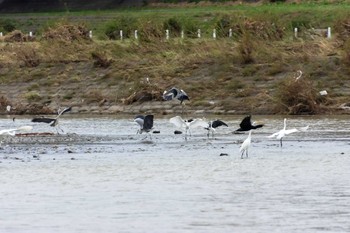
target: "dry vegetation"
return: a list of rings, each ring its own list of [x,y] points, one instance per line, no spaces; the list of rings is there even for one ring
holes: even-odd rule
[[[17,31],[5,37],[0,45],[1,103],[2,109],[9,104],[15,107],[17,113],[46,113],[60,105],[93,106],[129,105],[146,102],[161,101],[162,91],[174,85],[184,89],[191,97],[190,107],[201,109],[219,108],[227,111],[235,110],[237,114],[249,113],[258,114],[319,114],[336,112],[339,105],[350,102],[349,94],[350,54],[350,43],[346,36],[350,33],[349,20],[343,20],[338,29],[339,36],[332,39],[318,38],[311,40],[300,38],[285,38],[285,29],[275,26],[271,29],[271,24],[248,19],[238,24],[231,23],[230,27],[236,28],[235,38],[203,39],[175,39],[165,40],[162,28],[147,21],[143,24],[139,40],[130,39],[122,41],[90,40],[87,28],[83,25],[66,22],[61,22],[47,28],[40,37],[29,38]],[[304,74],[302,78],[295,82],[294,74],[298,70],[302,70]],[[328,90],[329,96],[320,96],[319,91]]]

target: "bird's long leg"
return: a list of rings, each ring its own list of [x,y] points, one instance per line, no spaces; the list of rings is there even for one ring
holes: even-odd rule
[[[282,142],[283,136],[280,140],[280,145],[282,148]]]
[[[248,158],[248,149],[246,149],[246,158]]]
[[[243,159],[244,154],[244,150],[243,152],[242,150],[241,159]]]

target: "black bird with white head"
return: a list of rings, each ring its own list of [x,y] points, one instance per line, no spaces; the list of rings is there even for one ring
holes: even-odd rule
[[[145,116],[141,115],[137,115],[134,119],[134,120],[140,127],[137,132],[137,134],[142,134],[144,132],[149,133],[153,128],[153,124],[154,116],[152,115],[147,115]]]
[[[188,94],[187,96],[186,92],[180,89],[174,87],[166,91],[164,91],[163,95],[163,99],[167,101],[174,99],[178,99],[180,102],[181,105],[183,103],[183,101],[188,100],[188,101],[190,100]]]
[[[242,120],[240,124],[240,128],[235,131],[235,132],[246,131],[251,131],[249,130],[260,128],[264,126],[264,124],[260,124],[256,125],[251,123],[251,115],[246,116],[243,120]]]
[[[210,133],[211,131],[212,137],[214,137],[214,133],[216,129],[217,128],[221,126],[225,126],[228,127],[228,125],[224,122],[220,120],[216,119],[218,120],[211,121],[208,123],[208,127],[205,127],[206,131],[207,129],[208,131],[207,135],[209,139]]]
[[[71,111],[72,109],[72,107],[67,107],[62,110],[58,110],[58,113],[56,117],[55,118],[41,117],[34,118],[33,117],[32,122],[39,123],[46,123],[53,127],[58,126],[58,121],[59,117],[63,114]],[[61,131],[63,131],[62,128]]]

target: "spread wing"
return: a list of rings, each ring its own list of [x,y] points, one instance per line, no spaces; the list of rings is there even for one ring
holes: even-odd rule
[[[59,115],[59,116],[72,110],[72,107],[67,107],[65,108],[57,114]]]
[[[195,119],[189,123],[189,126],[192,128],[201,127],[206,128],[208,127],[208,123],[207,122],[203,120],[198,118],[199,119]]]
[[[179,116],[176,116],[171,118],[170,117],[169,122],[173,124],[177,127],[179,128],[186,127],[185,121]]]
[[[154,116],[152,115],[146,115],[144,120],[143,129],[148,130],[153,128],[153,122]]]
[[[228,127],[228,125],[224,122],[220,120],[216,120],[212,122],[212,128],[216,128],[220,126],[224,126]]]
[[[40,123],[43,123],[52,124],[52,122],[53,122],[57,119],[52,118],[40,117],[36,118],[34,118],[33,117],[32,122]]]
[[[134,120],[141,128],[143,128],[144,120],[144,116],[140,115],[139,115],[135,117]]]
[[[286,135],[296,132],[300,131],[299,130],[295,128],[287,130],[285,130],[284,134]]]
[[[251,125],[251,116],[249,116],[251,115],[247,116],[241,121],[240,126],[241,129],[250,129]]]
[[[169,90],[165,91],[164,91],[163,95],[163,99],[167,101],[177,97],[177,96],[180,92],[180,90],[174,87]]]

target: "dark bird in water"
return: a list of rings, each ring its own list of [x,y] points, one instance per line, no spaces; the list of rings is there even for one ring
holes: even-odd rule
[[[228,127],[228,125],[224,122],[220,120],[216,119],[218,120],[211,121],[208,123],[208,127],[205,127],[206,130],[208,130],[208,135],[207,133],[208,138],[210,136],[210,132],[212,133],[212,137],[214,137],[214,133],[216,129],[217,128],[221,126],[225,126]]]
[[[243,120],[242,120],[240,124],[240,128],[236,130],[236,132],[243,131],[248,131],[254,129],[260,128],[264,126],[264,124],[260,124],[256,125],[251,123],[251,115],[246,116]]]
[[[57,116],[55,118],[41,117],[34,118],[33,117],[32,122],[39,123],[46,123],[53,127],[58,126],[58,121],[59,117],[63,114],[71,111],[72,109],[72,107],[66,107],[68,108],[64,108],[61,112],[59,109]],[[61,130],[63,131],[62,128]]]
[[[134,120],[140,127],[137,132],[137,134],[142,134],[144,132],[149,133],[153,128],[153,124],[154,116],[152,115],[147,115],[145,116],[141,115],[137,115],[134,119]]]
[[[163,95],[163,99],[167,101],[177,98],[175,99],[178,99],[182,105],[183,101],[188,100],[188,101],[190,100],[188,94],[187,96],[186,92],[180,89],[174,87],[169,90],[165,91],[164,91]]]

